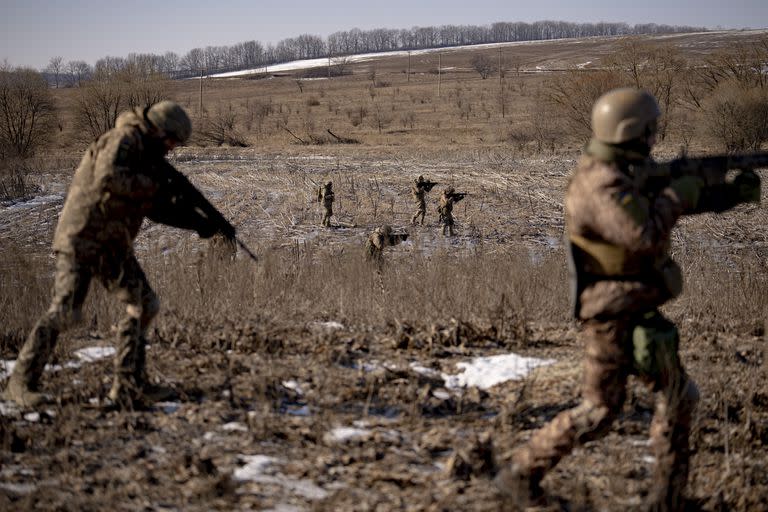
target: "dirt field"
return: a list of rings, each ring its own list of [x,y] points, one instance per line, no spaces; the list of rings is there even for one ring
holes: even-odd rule
[[[505,510],[492,491],[489,478],[493,464],[556,413],[578,402],[581,350],[576,326],[568,317],[566,273],[562,244],[562,195],[579,150],[574,147],[533,155],[502,143],[478,141],[476,126],[445,138],[454,128],[428,130],[381,134],[369,124],[365,133],[341,132],[365,140],[359,145],[298,145],[286,134],[262,136],[263,145],[246,148],[181,148],[171,159],[230,219],[261,260],[255,265],[242,255],[227,265],[205,258],[206,243],[193,235],[147,222],[136,243],[137,254],[163,304],[149,335],[148,370],[157,380],[177,389],[180,398],[145,411],[114,412],[99,408],[111,380],[111,330],[121,311],[96,283],[86,305],[83,324],[62,337],[43,384],[56,403],[39,411],[23,411],[0,401],[0,509],[5,510],[445,510]],[[764,346],[767,311],[768,219],[763,206],[743,206],[722,216],[704,215],[685,219],[674,235],[672,253],[685,269],[686,292],[664,310],[681,328],[683,361],[701,388],[702,398],[695,425],[690,510],[768,510],[768,361]],[[0,205],[0,360],[0,380],[4,379],[28,330],[48,304],[53,266],[48,247],[72,168],[66,163],[35,179],[35,196]],[[607,438],[585,445],[560,464],[545,481],[550,510],[639,510],[649,485],[652,460],[646,441],[654,397],[634,381],[624,412]],[[387,250],[381,275],[361,258],[366,234],[384,222],[411,232],[408,242]],[[449,184],[470,195],[455,208],[458,236],[450,240],[440,236],[435,209],[439,190]],[[429,196],[427,225],[411,228],[410,182],[419,174],[441,183]],[[334,229],[319,228],[320,212],[313,198],[318,183],[331,178],[336,192]],[[479,358],[511,354],[536,359],[516,360],[505,370],[517,378],[493,384],[493,358],[474,375],[468,364]],[[672,142],[661,148],[660,156],[671,156],[676,150]],[[256,81],[238,81],[232,89],[251,87]]]

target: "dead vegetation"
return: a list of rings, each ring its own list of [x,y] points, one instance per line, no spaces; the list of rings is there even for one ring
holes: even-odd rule
[[[180,401],[147,411],[104,412],[90,402],[106,394],[112,366],[107,360],[69,369],[74,349],[108,344],[121,307],[95,283],[81,325],[62,338],[43,386],[57,401],[35,419],[15,413],[0,418],[0,509],[83,510],[103,508],[213,510],[288,508],[322,510],[500,510],[487,478],[494,453],[500,460],[533,429],[578,400],[580,345],[568,314],[566,273],[561,246],[562,194],[583,136],[548,97],[562,77],[562,92],[584,81],[581,109],[604,82],[632,80],[625,63],[603,71],[572,70],[560,75],[534,72],[547,61],[539,47],[521,50],[516,73],[506,72],[501,91],[497,80],[482,80],[469,68],[467,55],[443,55],[443,66],[457,68],[443,75],[439,98],[435,74],[405,74],[402,60],[378,66],[374,77],[347,62],[339,80],[302,80],[301,92],[293,78],[204,82],[204,111],[198,110],[198,81],[171,84],[172,95],[188,106],[198,129],[219,116],[248,146],[213,140],[175,152],[174,163],[219,206],[261,258],[258,266],[241,257],[227,266],[200,256],[207,246],[195,236],[148,223],[137,241],[137,253],[163,305],[149,335],[149,373],[179,389]],[[686,291],[664,310],[682,329],[682,358],[703,392],[695,430],[691,490],[695,510],[765,510],[768,491],[768,368],[765,351],[768,222],[762,207],[746,206],[722,216],[704,215],[685,219],[673,240],[673,254],[685,269]],[[645,439],[652,406],[652,394],[636,383],[614,433],[565,460],[545,481],[554,510],[636,510],[648,488],[650,467]],[[0,209],[0,281],[0,359],[13,359],[29,328],[48,303],[52,277],[48,246],[57,211],[50,204],[19,203]],[[451,241],[438,236],[433,203],[429,202],[427,227],[411,229],[409,242],[387,250],[380,281],[361,253],[366,232],[383,222],[405,227],[413,214],[408,185],[418,174],[471,193],[455,210],[459,236]],[[556,359],[524,381],[512,381],[487,389],[446,390],[441,373],[456,374],[459,361],[510,352]],[[18,168],[26,180],[9,194],[57,194],[76,163],[76,155]],[[660,157],[676,153],[678,142],[707,150],[719,147],[703,133],[683,128],[701,120],[697,109],[676,107]],[[49,151],[60,155],[71,140],[76,101],[72,90],[56,90],[63,127]],[[336,229],[321,229],[313,192],[326,179],[334,180]],[[240,473],[255,454],[273,457],[257,480],[240,479]],[[583,54],[568,58],[568,45],[547,44],[572,65],[583,64]],[[360,437],[334,438],[336,427],[361,428]],[[617,42],[589,43],[596,54],[609,54]],[[436,67],[436,59],[425,55],[415,70]],[[327,139],[313,144],[310,135]]]

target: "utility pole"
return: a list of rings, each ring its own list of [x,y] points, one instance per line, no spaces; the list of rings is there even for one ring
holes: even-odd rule
[[[438,91],[437,96],[440,97],[441,83],[441,53],[438,53]]]
[[[328,58],[328,64],[327,75],[330,80],[331,77],[331,55],[329,51]]]
[[[504,98],[503,79],[502,56],[502,49],[500,46],[499,50],[498,63],[499,76],[500,96],[501,107],[502,117],[503,119],[505,116],[505,105]]]
[[[201,119],[203,115],[203,74],[204,70],[201,66],[200,73],[200,79],[199,100],[199,115]]]
[[[411,68],[411,51],[408,51],[408,67],[407,80],[408,84],[410,82]]]

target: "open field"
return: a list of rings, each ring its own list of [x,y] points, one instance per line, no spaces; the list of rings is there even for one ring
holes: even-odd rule
[[[206,81],[205,97],[209,115],[231,103],[238,113],[238,128],[251,147],[192,147],[176,150],[171,159],[232,221],[261,259],[257,266],[242,256],[228,265],[205,258],[206,243],[191,234],[147,222],[136,243],[137,254],[163,305],[150,333],[149,372],[178,390],[181,398],[146,411],[107,412],[97,407],[111,383],[110,334],[121,311],[97,284],[87,302],[83,325],[63,335],[43,385],[57,403],[33,414],[0,402],[0,510],[93,510],[503,510],[488,481],[494,455],[500,460],[535,428],[578,400],[581,344],[568,314],[566,272],[562,248],[562,197],[581,142],[538,148],[534,139],[518,145],[508,136],[518,123],[534,123],[537,92],[550,74],[534,72],[537,66],[568,67],[610,53],[614,40],[519,45],[528,72],[507,80],[509,118],[499,113],[498,79],[482,80],[467,69],[468,55],[445,54],[441,65],[453,68],[435,97],[436,75],[422,69],[407,82],[403,59],[377,65],[376,78],[389,83],[371,88],[370,63],[360,64],[352,75],[328,80],[304,80],[300,88],[293,75],[263,80]],[[686,218],[675,233],[672,252],[685,270],[686,292],[664,310],[681,328],[683,360],[702,391],[695,428],[691,488],[692,510],[768,510],[768,358],[764,347],[768,282],[768,218],[762,206],[743,206],[726,214]],[[34,197],[0,205],[0,360],[0,380],[38,314],[47,306],[51,281],[50,240],[79,147],[71,130],[75,89],[58,95],[62,110],[56,162],[30,178]],[[640,510],[652,462],[646,441],[653,395],[634,382],[625,409],[611,434],[574,452],[545,479],[551,510]],[[512,353],[548,362],[526,376],[484,388],[461,371],[474,358]],[[361,258],[364,238],[383,222],[412,232],[408,242],[387,250],[381,276]],[[456,206],[457,238],[440,237],[435,208],[439,189],[449,184],[470,195]],[[411,227],[410,183],[419,173],[441,184],[429,195],[427,226]],[[317,228],[321,214],[313,198],[317,185],[330,178],[335,184],[335,229]],[[739,38],[738,34],[707,37],[679,36],[693,56]],[[308,141],[330,129],[361,144],[300,144],[285,129]],[[195,113],[198,82],[176,83],[174,94]],[[270,111],[247,128],[244,117],[253,101],[272,104]],[[660,156],[673,156],[680,142],[673,133],[660,149]],[[528,370],[520,360],[513,369]]]

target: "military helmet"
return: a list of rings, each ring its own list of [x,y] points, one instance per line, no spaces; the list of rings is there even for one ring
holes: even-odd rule
[[[453,187],[449,187],[445,189],[443,193],[446,195],[449,195],[454,193],[455,192],[455,188]]]
[[[597,140],[610,144],[619,144],[655,132],[657,119],[661,114],[660,108],[654,96],[645,91],[627,87],[615,89],[604,94],[596,101],[592,110],[591,118],[593,134]]]
[[[327,181],[329,182],[326,182],[324,186],[329,189],[332,188],[332,181]]]
[[[189,139],[192,129],[190,120],[183,108],[176,103],[168,100],[164,100],[151,106],[148,110],[146,116],[150,122],[167,136],[183,143]]]
[[[392,229],[390,225],[383,225],[378,228],[380,233],[386,236],[390,235],[392,231]]]
[[[425,180],[423,176],[424,175],[419,175],[417,179],[417,180],[419,183],[423,183]]]

